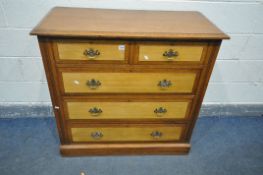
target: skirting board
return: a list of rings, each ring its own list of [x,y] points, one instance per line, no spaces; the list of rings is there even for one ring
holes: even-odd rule
[[[96,143],[98,144],[79,144],[61,145],[60,147],[60,151],[63,156],[74,156],[95,155],[134,155],[138,154],[143,155],[141,154],[148,155],[146,154],[161,155],[184,154],[186,154],[189,152],[191,146],[187,143],[153,143],[155,144],[149,143],[134,143],[120,144],[116,143],[106,144],[102,144]]]
[[[263,116],[263,104],[204,104],[206,105],[202,105],[201,111],[199,116],[202,117],[215,117],[242,116],[246,117],[253,116],[259,116],[257,117]],[[33,105],[21,104],[2,104],[4,105],[0,105],[0,118],[18,118],[29,117],[33,118],[44,117],[53,117],[53,111],[50,105],[39,105],[31,104]]]

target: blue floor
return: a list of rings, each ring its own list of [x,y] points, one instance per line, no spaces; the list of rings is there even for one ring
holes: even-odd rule
[[[54,119],[50,118],[34,119],[0,119],[0,175],[79,175],[82,170],[88,175],[263,175],[263,117],[229,117],[223,118],[209,117],[199,118],[192,139],[192,148],[190,154],[185,156],[119,156],[97,157],[63,158],[59,155],[58,148],[59,142]]]

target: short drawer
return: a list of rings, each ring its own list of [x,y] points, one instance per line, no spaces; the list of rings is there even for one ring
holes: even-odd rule
[[[80,127],[71,127],[70,130],[73,143],[74,142],[117,142],[141,141],[177,141],[182,139],[185,129],[185,125],[182,124],[180,125],[171,124],[167,125],[160,124],[150,125],[151,124],[143,125],[124,125],[120,124],[115,126],[111,125],[100,126]]]
[[[57,59],[60,60],[76,60],[74,61],[80,60],[88,62],[109,61],[123,61],[127,58],[125,58],[126,48],[127,48],[125,43],[117,42],[98,42],[100,41],[95,42],[91,41],[81,42],[72,41],[72,42],[65,40],[67,41],[56,42],[57,54]]]
[[[126,73],[120,72],[116,73],[96,73],[92,72],[86,73],[78,72],[80,73],[72,72],[62,72],[62,76],[64,88],[64,93],[192,93],[194,89],[195,83],[198,75],[197,71],[192,71],[179,71],[166,73],[162,72],[156,73]]]
[[[153,119],[157,120],[162,119],[185,119],[188,115],[189,110],[191,102],[190,100],[180,100],[176,101],[164,101],[152,102],[146,101],[140,102],[136,101],[128,102],[121,102],[117,101],[107,102],[83,102],[69,101],[65,102],[66,104],[67,110],[66,112],[69,119],[88,119],[93,120],[116,119]]]
[[[147,43],[145,44],[141,43],[143,44],[138,44],[138,58],[139,62],[158,62],[158,64],[162,63],[169,62],[169,65],[172,62],[185,62],[202,63],[204,60],[205,53],[207,46],[207,44],[201,43],[185,43],[165,44],[155,43],[151,44]]]

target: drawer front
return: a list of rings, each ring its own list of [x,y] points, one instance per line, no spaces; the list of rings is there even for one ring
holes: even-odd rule
[[[180,140],[184,131],[184,125],[136,125],[129,125],[125,126],[119,125],[118,126],[96,127],[87,127],[83,128],[77,127],[72,127],[71,130],[72,142],[98,142],[109,141],[107,142],[130,141],[176,141]]]
[[[197,72],[190,71],[188,72],[178,72],[162,73],[92,73],[94,72],[86,73],[82,73],[64,72],[62,73],[64,88],[65,93],[192,93],[197,75]]]
[[[63,60],[83,60],[96,62],[97,61],[107,61],[105,60],[111,61],[109,60],[118,61],[124,61],[125,59],[125,44],[123,43],[109,43],[79,42],[59,42],[55,45],[57,45],[58,59]]]
[[[190,105],[190,101],[164,102],[163,101],[157,102],[118,102],[66,102],[68,117],[70,119],[90,119],[94,120],[113,119],[182,119],[186,118]]]
[[[142,44],[138,46],[139,48],[139,61],[142,62],[151,62],[156,61],[160,63],[161,62],[202,62],[203,60],[204,53],[206,46],[205,44],[198,44],[194,43],[194,44],[170,44],[165,45],[153,44]]]

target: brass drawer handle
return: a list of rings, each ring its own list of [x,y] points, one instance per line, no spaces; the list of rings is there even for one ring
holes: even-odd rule
[[[159,81],[159,83],[157,85],[162,88],[167,88],[171,86],[172,86],[172,84],[170,80],[163,79],[165,80]]]
[[[94,139],[101,139],[103,136],[102,132],[98,131],[93,132],[91,133],[91,137]]]
[[[157,131],[153,131],[151,134],[152,137],[156,139],[161,138],[163,134],[161,133],[163,132]]]
[[[103,111],[99,108],[95,107],[94,107],[90,109],[89,112],[92,116],[96,116],[100,115]]]
[[[91,89],[97,89],[100,85],[101,87],[101,82],[99,80],[91,79],[92,80],[88,80],[86,84],[87,84],[87,86]]]
[[[169,50],[164,52],[163,55],[165,57],[169,60],[171,60],[175,57],[179,55],[179,53],[178,52],[173,50],[174,49],[169,49]]]
[[[94,59],[101,54],[100,53],[98,50],[95,50],[91,48],[87,49],[83,52],[84,55],[91,59]]]
[[[167,112],[167,109],[166,109],[162,107],[158,107],[160,108],[156,108],[154,111],[155,114],[160,117],[161,116]]]

